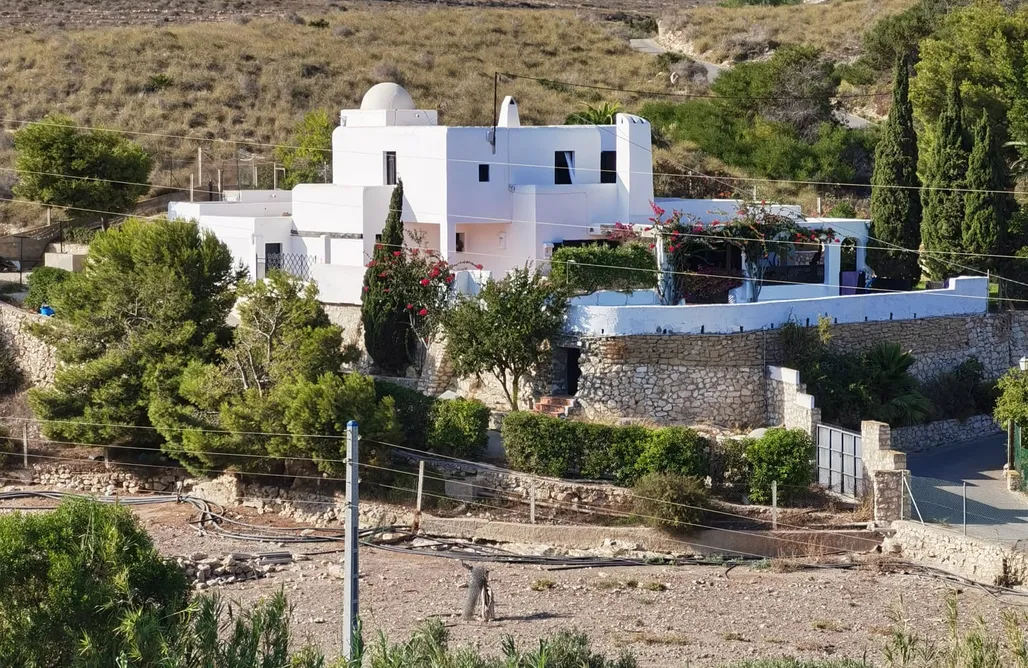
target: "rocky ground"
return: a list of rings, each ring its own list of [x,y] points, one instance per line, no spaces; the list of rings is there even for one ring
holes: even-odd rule
[[[499,619],[493,623],[463,622],[458,615],[465,593],[466,571],[457,561],[443,558],[396,554],[365,547],[361,554],[361,610],[367,637],[375,638],[380,630],[393,640],[403,639],[424,620],[439,616],[450,629],[453,644],[475,644],[488,651],[497,651],[502,634],[511,634],[525,644],[559,629],[574,628],[588,632],[596,648],[610,653],[624,647],[636,654],[641,667],[713,667],[737,660],[763,656],[846,657],[878,657],[891,624],[889,614],[901,605],[913,628],[942,635],[945,597],[954,591],[952,583],[909,574],[877,572],[874,568],[850,570],[726,567],[650,567],[549,570],[532,566],[494,566],[490,577],[496,594]],[[248,571],[234,557],[221,572],[240,575],[230,584],[216,584],[210,588],[244,605],[283,588],[295,607],[294,622],[298,638],[309,638],[334,655],[339,649],[342,587],[339,546],[331,544],[297,546],[253,543],[200,535],[187,524],[192,510],[185,506],[148,506],[135,509],[163,554],[192,556],[207,559],[215,572],[230,553],[293,552],[301,559],[263,568],[262,579],[245,580]],[[998,625],[1001,611],[1017,603],[970,588],[959,591],[965,619],[979,614]],[[283,524],[283,519],[265,515],[259,521]]]

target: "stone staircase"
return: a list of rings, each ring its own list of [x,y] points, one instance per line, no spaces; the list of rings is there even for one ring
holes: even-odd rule
[[[578,406],[577,401],[574,397],[568,396],[552,395],[548,395],[537,398],[534,405],[535,412],[556,417],[569,417]]]

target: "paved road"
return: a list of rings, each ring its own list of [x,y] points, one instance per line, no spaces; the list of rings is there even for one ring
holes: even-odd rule
[[[908,456],[908,467],[912,473],[911,489],[919,510],[926,521],[944,522],[957,529],[961,528],[963,513],[963,483],[967,482],[967,512],[968,534],[980,538],[1010,544],[1023,543],[1028,550],[1028,497],[1007,490],[1003,470],[1006,459],[1006,434],[998,435]]]

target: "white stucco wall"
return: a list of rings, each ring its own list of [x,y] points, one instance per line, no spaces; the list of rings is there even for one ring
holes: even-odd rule
[[[811,299],[720,305],[665,306],[571,306],[568,316],[568,331],[588,336],[637,335],[660,333],[730,333],[778,327],[792,319],[802,322],[825,316],[839,323],[896,320],[982,313],[986,312],[988,303],[988,279],[983,277],[962,277],[950,280],[947,289],[938,290],[846,296]]]

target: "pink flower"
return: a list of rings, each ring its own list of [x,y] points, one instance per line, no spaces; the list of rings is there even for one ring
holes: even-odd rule
[[[386,272],[382,272],[378,274],[379,279],[380,278],[384,278],[387,277],[388,273]]]
[[[364,286],[363,289],[364,292],[369,292],[369,288],[368,286]]]
[[[430,284],[430,280],[427,278],[423,278],[425,279],[421,279],[420,284],[423,286],[427,286]]]
[[[666,211],[662,208],[658,206],[655,202],[651,202],[651,208],[655,214],[655,215],[659,217],[664,215]]]
[[[452,275],[447,275],[445,279],[446,282],[451,284],[454,279],[454,276]]]
[[[414,308],[413,304],[409,303],[406,304],[406,308],[407,310],[411,310]]]
[[[649,249],[653,249],[655,248],[655,244],[649,244]]]
[[[415,248],[411,250],[413,256],[414,255],[418,255],[419,253],[419,249],[417,248]]]
[[[476,264],[474,265],[477,270],[481,270],[483,269],[483,265],[481,264]]]
[[[374,249],[378,250],[383,248],[382,244],[375,243],[377,244],[374,245]]]
[[[421,308],[418,312],[419,317],[420,316],[424,316],[428,314],[428,310],[425,308]]]
[[[398,257],[402,255],[402,252],[398,250],[397,251],[393,251],[392,255],[395,257]]]

